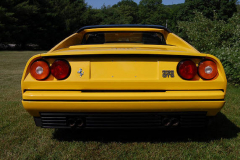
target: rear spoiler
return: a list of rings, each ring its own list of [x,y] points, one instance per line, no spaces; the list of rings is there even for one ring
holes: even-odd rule
[[[129,24],[124,24],[126,25],[122,24],[124,25],[96,25],[86,26],[79,29],[76,33],[78,33],[86,29],[102,28],[152,28],[163,29],[168,32],[171,33],[172,33],[169,29],[163,26],[159,25],[145,25]]]

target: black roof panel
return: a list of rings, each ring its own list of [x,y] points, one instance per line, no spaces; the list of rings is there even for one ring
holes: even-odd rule
[[[135,28],[153,28],[162,29],[166,30],[166,31],[171,33],[171,31],[165,27],[160,25],[146,25],[130,24],[124,24],[120,25],[97,25],[85,26],[79,29],[77,32],[78,33],[86,29],[101,28],[122,28],[120,27],[125,28],[132,28],[130,27]]]

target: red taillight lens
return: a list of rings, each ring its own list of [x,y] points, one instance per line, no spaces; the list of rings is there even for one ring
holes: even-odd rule
[[[202,79],[209,80],[210,80],[216,77],[218,73],[216,62],[215,64],[213,61],[209,60],[205,60],[199,63],[198,71],[199,75]]]
[[[36,61],[32,64],[30,68],[30,72],[33,77],[38,80],[42,80],[46,79],[49,75],[50,74],[50,70],[49,66],[47,62],[43,60],[38,60]]]
[[[177,69],[179,76],[184,79],[189,80],[193,79],[197,73],[197,69],[196,65],[193,61],[189,60],[186,60],[179,62]]]
[[[51,73],[56,79],[61,80],[65,79],[69,76],[70,72],[70,66],[68,62],[64,60],[57,60],[52,64],[51,69]]]

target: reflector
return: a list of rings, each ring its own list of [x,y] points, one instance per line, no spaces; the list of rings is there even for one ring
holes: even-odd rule
[[[36,61],[32,64],[30,68],[30,72],[33,77],[38,80],[42,80],[46,79],[49,76],[50,72],[49,66],[47,62],[43,60],[38,60]]]
[[[199,64],[198,71],[199,75],[202,79],[209,80],[210,80],[216,77],[218,73],[217,66],[213,61],[209,60],[203,60],[205,61],[201,61]]]
[[[197,69],[196,65],[193,61],[189,60],[185,60],[180,62],[179,63],[177,69],[177,71],[179,75],[182,79],[190,80],[194,78],[197,73]]]
[[[70,67],[69,63],[65,60],[57,60],[52,64],[51,69],[51,73],[56,79],[61,80],[65,79],[69,76],[70,72]]]

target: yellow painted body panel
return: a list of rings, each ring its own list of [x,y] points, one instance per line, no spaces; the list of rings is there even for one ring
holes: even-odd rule
[[[112,79],[123,80],[155,80],[159,79],[159,62],[157,61],[140,61],[136,62],[130,61],[106,61],[104,62],[91,62],[91,80],[100,80],[105,79],[105,80],[109,79],[114,80]]]
[[[140,92],[142,91],[136,92],[100,92],[92,91],[94,92],[72,91],[26,91],[23,95],[23,99],[26,100],[42,100],[40,101],[49,100],[102,100],[207,100],[220,99],[224,99],[224,92],[220,90],[213,91],[209,90],[210,91],[176,91],[154,92]]]
[[[224,99],[226,92],[227,81],[223,67],[220,61],[214,56],[199,52],[186,42],[174,34],[161,29],[149,28],[97,28],[93,29],[87,29],[79,33],[73,34],[61,42],[48,52],[32,57],[26,65],[21,82],[23,98],[23,107],[33,116],[38,117],[40,112],[174,112],[197,111],[206,111],[208,116],[214,116],[218,113],[225,103]],[[132,43],[122,44],[117,43],[88,45],[81,45],[83,35],[88,32],[98,32],[100,31],[136,31],[159,32],[163,34],[168,45],[153,45]],[[71,73],[67,79],[63,80],[57,80],[51,74],[46,80],[40,81],[34,79],[29,72],[29,68],[34,61],[42,58],[47,61],[51,65],[57,59],[64,59],[68,61],[71,67]],[[192,81],[182,79],[177,72],[177,66],[179,62],[186,59],[190,59],[197,64],[202,60],[207,58],[212,60],[217,64],[218,70],[218,74],[216,78],[212,80],[203,80],[197,74]],[[163,78],[162,74],[164,70],[170,70],[174,71],[174,77]],[[85,72],[81,78],[78,72],[81,69]]]
[[[44,54],[43,56],[47,57],[48,56],[57,56],[70,55],[74,56],[83,55],[102,55],[117,54],[124,55],[128,54],[141,55],[170,55],[177,56],[175,55],[192,56],[199,56],[201,57],[207,55],[202,53],[196,52],[192,52],[192,50],[181,47],[171,46],[163,46],[136,44],[106,44],[98,45],[100,44],[96,45],[88,45],[80,46],[80,45],[58,50],[53,52]]]
[[[225,102],[223,101],[147,101],[125,102],[121,101],[107,102],[101,102],[95,101],[91,102],[61,101],[23,101],[22,103],[25,108],[32,116],[37,117],[39,116],[39,112],[175,112],[198,111],[207,111],[207,116],[215,116],[220,110],[223,106]]]
[[[98,56],[88,57],[84,57],[64,58],[70,63],[72,71],[69,77],[65,80],[57,80],[51,75],[45,81],[37,81],[29,74],[26,75],[22,87],[22,91],[27,90],[215,90],[222,89],[225,94],[226,88],[226,79],[224,71],[218,59],[214,59],[218,65],[219,74],[216,79],[211,81],[203,80],[197,76],[191,81],[184,80],[178,76],[176,67],[181,60],[186,59],[185,57],[181,58],[155,57],[143,57],[131,58],[120,56],[122,57],[111,57],[110,54],[107,58]],[[162,78],[162,70],[172,70],[176,73],[174,78]],[[50,64],[53,63],[56,58],[51,58],[45,57]],[[81,67],[84,72],[84,74],[81,78],[78,72]],[[201,58],[192,58],[197,63],[201,62]],[[209,55],[208,57],[213,59],[213,57]]]

